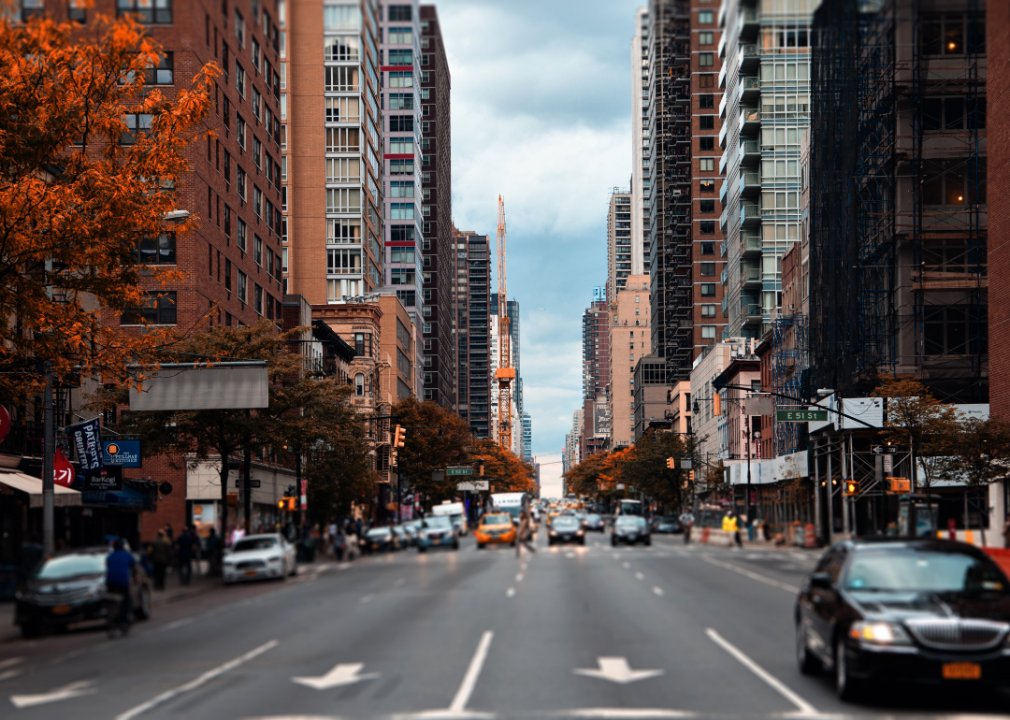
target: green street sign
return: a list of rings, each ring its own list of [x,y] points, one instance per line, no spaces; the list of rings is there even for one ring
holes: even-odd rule
[[[469,476],[473,474],[473,470],[472,467],[449,467],[446,471],[446,476]]]
[[[826,422],[828,419],[828,410],[776,410],[776,420],[779,422]]]

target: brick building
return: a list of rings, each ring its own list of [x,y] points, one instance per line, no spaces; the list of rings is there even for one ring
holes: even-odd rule
[[[989,2],[986,11],[987,55],[1001,60],[988,66],[987,89],[987,107],[988,135],[995,140],[988,147],[989,157],[994,161],[988,164],[989,224],[990,236],[998,240],[989,245],[988,256],[989,272],[989,341],[994,348],[1006,347],[1010,341],[1010,248],[1000,240],[1010,236],[1010,67],[1002,59],[1010,56],[1010,5],[1002,2]],[[990,389],[990,407],[993,415],[1010,420],[1010,357],[999,352],[989,355]]]

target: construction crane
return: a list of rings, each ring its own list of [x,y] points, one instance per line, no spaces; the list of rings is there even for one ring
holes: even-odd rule
[[[510,319],[508,315],[506,271],[506,248],[505,244],[506,228],[504,204],[503,198],[499,195],[498,202],[498,222],[497,229],[498,251],[498,273],[499,361],[496,375],[499,391],[499,413],[498,442],[502,448],[511,452],[512,441],[511,394],[511,384],[515,376],[515,369],[511,366],[510,349]]]

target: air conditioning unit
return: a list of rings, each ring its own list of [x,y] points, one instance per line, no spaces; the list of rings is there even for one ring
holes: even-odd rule
[[[681,196],[682,192],[682,191],[678,189],[674,189],[672,192],[673,196]]]

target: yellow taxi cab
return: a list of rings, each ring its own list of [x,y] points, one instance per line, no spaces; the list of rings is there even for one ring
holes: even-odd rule
[[[499,513],[488,513],[483,516],[474,534],[478,549],[482,549],[488,544],[503,544],[516,545],[516,529],[510,514],[503,512]]]

